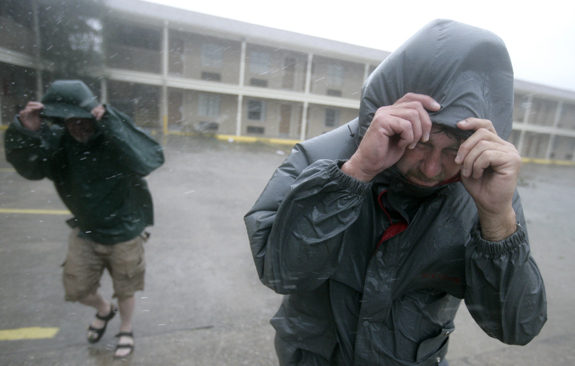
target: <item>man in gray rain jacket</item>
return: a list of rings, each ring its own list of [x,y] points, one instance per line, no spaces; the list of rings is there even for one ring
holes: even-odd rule
[[[132,316],[135,304],[134,292],[144,289],[145,264],[143,243],[147,240],[146,227],[153,224],[153,210],[152,199],[144,177],[164,163],[162,147],[143,131],[136,127],[128,117],[111,106],[99,104],[84,82],[60,80],[53,83],[44,95],[42,102],[29,102],[7,129],[5,139],[6,158],[23,177],[34,180],[48,178],[53,181],[60,197],[75,217],[68,221],[73,230],[69,238],[68,254],[65,261],[63,279],[67,301],[77,301],[97,309],[96,317],[88,329],[87,338],[91,344],[100,340],[109,321],[119,309],[121,322],[118,344],[114,356],[125,357],[133,351]],[[110,272],[114,286],[114,297],[118,297],[118,307],[103,298],[97,290],[104,267]]]
[[[525,344],[538,334],[546,320],[546,298],[542,279],[530,252],[524,216],[516,187],[521,158],[513,145],[505,141],[512,129],[513,71],[503,42],[493,33],[452,21],[438,20],[427,25],[387,58],[364,82],[359,118],[327,134],[296,145],[287,160],[278,168],[245,220],[257,270],[262,283],[284,296],[280,309],[271,321],[276,331],[276,349],[281,365],[447,365],[445,357],[455,315],[462,298],[477,323],[487,334],[509,344]]]

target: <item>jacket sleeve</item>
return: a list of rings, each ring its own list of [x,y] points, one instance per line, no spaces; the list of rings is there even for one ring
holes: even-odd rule
[[[296,146],[292,153],[276,171],[262,194],[254,206],[245,217],[252,252],[260,279],[264,284],[279,293],[290,293],[315,289],[333,273],[338,265],[342,233],[357,219],[366,190],[370,190],[371,184],[358,181],[340,171],[337,160],[325,159],[318,160],[309,164],[305,153]]]
[[[54,126],[49,126],[43,123],[39,131],[33,131],[23,127],[19,119],[19,116],[15,116],[14,120],[9,126],[5,134],[5,151],[7,161],[11,163],[19,174],[25,178],[33,180],[39,180],[45,178],[53,179],[53,175],[52,167],[55,162],[55,158],[58,152],[59,144],[63,131],[62,127]]]
[[[103,132],[106,137],[121,153],[126,162],[126,166],[135,173],[141,176],[146,176],[164,163],[163,147],[159,144],[145,132],[136,126],[130,118],[110,105],[106,105],[106,112],[98,124],[99,129]]]
[[[479,227],[475,227],[471,236],[471,240],[466,249],[466,276],[467,286],[465,300],[467,306],[471,314],[480,327],[489,335],[507,344],[513,344],[524,345],[531,341],[540,331],[547,319],[547,307],[544,283],[538,268],[530,253],[529,242],[524,218],[519,196],[516,191],[514,199],[514,205],[518,222],[518,230],[510,237],[500,242],[490,242],[482,239]]]

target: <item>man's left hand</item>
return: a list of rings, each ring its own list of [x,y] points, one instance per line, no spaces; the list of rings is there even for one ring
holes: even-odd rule
[[[91,113],[98,122],[101,119],[105,112],[106,111],[104,106],[101,104],[91,110]]]
[[[507,238],[516,231],[516,217],[512,204],[512,199],[516,188],[521,162],[520,155],[514,145],[500,138],[497,134],[491,121],[477,118],[469,118],[459,122],[457,126],[463,130],[474,130],[474,134],[461,144],[455,162],[461,165],[461,176],[463,185],[475,201],[478,210],[483,239],[491,241],[499,241]]]

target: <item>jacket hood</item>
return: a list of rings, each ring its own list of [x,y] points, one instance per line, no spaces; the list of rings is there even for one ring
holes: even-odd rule
[[[378,108],[392,104],[409,92],[428,95],[435,99],[442,107],[438,112],[430,113],[432,122],[455,128],[458,121],[472,117],[487,119],[491,120],[499,136],[507,140],[512,128],[513,96],[513,72],[511,62],[505,45],[501,39],[492,32],[450,20],[434,20],[420,30],[381,63],[366,80],[363,87],[359,115],[358,137],[362,138]]]
[[[45,94],[41,101],[45,107],[40,114],[45,117],[55,118],[63,120],[69,118],[93,118],[91,110],[99,105],[98,101],[86,84],[79,80],[57,80],[47,89]]]

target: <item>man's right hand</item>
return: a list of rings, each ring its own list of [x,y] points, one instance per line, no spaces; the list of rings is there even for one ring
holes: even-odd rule
[[[408,93],[392,105],[381,107],[377,110],[371,123],[356,152],[342,167],[343,172],[361,181],[369,182],[378,174],[392,166],[403,156],[406,148],[413,149],[419,141],[425,142],[429,140],[432,124],[427,111],[439,111],[440,105],[432,98],[423,94]]]
[[[23,126],[33,131],[37,131],[41,128],[42,120],[40,113],[44,107],[43,103],[30,101],[27,104],[25,108],[19,112],[20,120]]]

